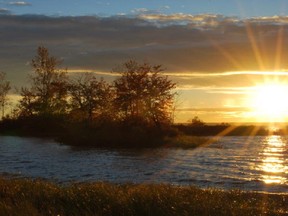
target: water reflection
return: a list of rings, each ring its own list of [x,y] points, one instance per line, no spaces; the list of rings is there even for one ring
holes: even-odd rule
[[[35,178],[44,178],[63,183],[74,181],[106,181],[118,183],[168,183],[180,185],[196,185],[202,187],[216,187],[224,189],[238,188],[246,190],[261,191],[277,193],[288,193],[288,136],[275,136],[267,137],[263,136],[247,137],[223,137],[208,147],[202,147],[195,149],[177,149],[169,148],[147,149],[72,149],[68,146],[60,145],[52,141],[32,138],[14,137],[0,137],[0,175],[9,174]],[[218,148],[219,144],[223,148]]]
[[[287,179],[285,178],[285,174],[287,170],[287,168],[285,165],[285,155],[286,143],[282,140],[281,136],[268,136],[263,143],[264,145],[264,149],[261,155],[262,155],[262,165],[260,165],[260,170],[263,171],[262,179],[265,183],[269,184],[274,183],[280,184],[284,184]]]

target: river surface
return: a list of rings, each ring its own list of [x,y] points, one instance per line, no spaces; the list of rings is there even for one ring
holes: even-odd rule
[[[148,149],[123,149],[119,150],[91,149],[77,149],[62,145],[50,140],[31,138],[0,136],[0,174],[6,176],[41,178],[52,180],[61,183],[65,183],[73,181],[81,182],[92,181],[105,181],[117,183],[168,183],[178,185],[195,185],[201,187],[214,187],[224,189],[230,189],[237,188],[245,190],[260,191],[278,193],[288,193],[288,137],[275,136],[249,137],[223,137],[216,142],[208,146],[195,149],[177,149],[170,148]]]

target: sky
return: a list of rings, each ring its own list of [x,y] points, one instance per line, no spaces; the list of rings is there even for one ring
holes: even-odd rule
[[[36,53],[36,49],[40,45],[47,47],[52,55],[63,60],[63,67],[67,67],[69,73],[93,72],[109,81],[113,80],[116,76],[110,72],[116,66],[130,59],[149,62],[153,64],[162,64],[165,69],[165,74],[177,84],[177,90],[175,122],[188,122],[196,115],[206,122],[244,122],[265,121],[269,120],[264,115],[254,112],[253,108],[259,85],[275,83],[288,86],[288,52],[286,48],[288,44],[287,36],[288,32],[288,0],[186,0],[117,0],[112,1],[78,0],[41,0],[19,1],[0,0],[0,70],[6,73],[7,77],[16,88],[29,85],[27,77],[32,70],[29,63]],[[287,121],[288,115],[277,116],[277,121]],[[283,105],[274,101],[273,104]]]
[[[152,0],[109,0],[105,1],[89,0],[48,0],[13,1],[5,0],[0,1],[2,10],[4,12],[18,15],[23,14],[37,14],[53,16],[78,16],[89,15],[110,16],[122,14],[129,15],[143,11],[155,13],[173,14],[177,13],[192,14],[202,14],[206,13],[217,14],[223,14],[229,16],[247,17],[258,16],[264,16],[285,15],[287,11],[287,0],[226,0]]]

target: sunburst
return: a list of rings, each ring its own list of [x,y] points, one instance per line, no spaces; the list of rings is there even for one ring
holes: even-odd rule
[[[286,84],[274,82],[269,82],[271,83],[267,83],[255,86],[252,90],[249,102],[252,109],[255,117],[264,121],[279,121],[281,122],[286,120],[288,116],[288,85]]]

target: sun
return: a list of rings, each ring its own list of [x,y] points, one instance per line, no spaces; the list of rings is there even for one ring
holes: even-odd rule
[[[250,105],[256,118],[262,118],[263,121],[284,121],[288,116],[288,85],[283,84],[279,83],[265,83],[267,84],[258,85],[253,88],[251,94]]]

